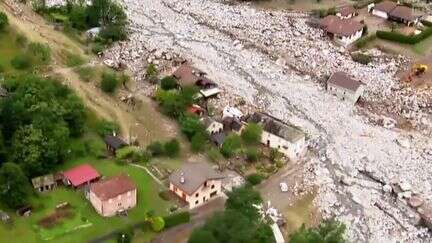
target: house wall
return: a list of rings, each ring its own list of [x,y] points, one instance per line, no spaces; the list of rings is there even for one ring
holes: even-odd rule
[[[136,206],[137,200],[137,191],[136,189],[117,196],[111,199],[102,201],[91,191],[89,198],[92,204],[98,213],[104,217],[108,217],[116,215],[120,211],[124,211],[132,208]]]
[[[373,15],[386,19],[388,19],[388,14],[385,12],[379,10],[373,9],[372,11],[372,15]]]
[[[359,87],[356,92],[337,86],[333,84],[328,84],[328,90],[331,94],[335,95],[339,98],[343,100],[348,100],[349,102],[356,103],[359,98],[362,94],[364,90],[364,87],[362,86]]]
[[[350,36],[342,36],[336,35],[334,36],[334,40],[338,43],[344,46],[350,45],[351,44],[362,37],[363,29],[359,31],[358,31],[354,34]]]
[[[210,125],[206,130],[208,133],[213,134],[220,132],[224,131],[223,130],[223,124],[219,122],[213,121]]]
[[[277,136],[273,134],[263,131],[261,139],[261,142],[265,145],[276,149],[292,160],[297,160],[299,157],[303,152],[305,148],[305,137],[302,138],[293,143],[290,142],[283,138]]]
[[[195,192],[190,195],[189,195],[181,190],[181,189],[170,183],[170,190],[172,191],[181,198],[189,204],[189,209],[192,209],[200,206],[211,200],[220,196],[221,196],[222,192],[222,181],[220,180],[209,180],[208,182],[207,180],[207,185],[204,184],[199,187]],[[212,197],[212,193],[214,194]]]

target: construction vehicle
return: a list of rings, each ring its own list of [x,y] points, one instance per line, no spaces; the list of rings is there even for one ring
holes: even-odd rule
[[[406,81],[411,82],[413,77],[414,76],[416,76],[417,77],[423,74],[428,70],[428,66],[425,64],[416,64],[414,65],[413,65],[410,72],[408,76],[408,80]]]

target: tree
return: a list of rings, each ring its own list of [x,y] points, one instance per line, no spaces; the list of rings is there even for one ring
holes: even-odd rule
[[[221,153],[227,158],[229,158],[233,156],[241,146],[241,137],[236,134],[230,134],[225,140],[223,144],[221,149]]]
[[[191,148],[193,152],[199,152],[204,150],[206,143],[206,138],[203,134],[202,132],[198,132],[194,134],[191,140]]]
[[[231,192],[227,193],[228,198],[225,205],[226,209],[230,209],[235,210],[240,212],[244,215],[251,220],[258,220],[259,216],[257,209],[252,204],[259,204],[263,201],[258,191],[255,191],[252,187],[248,186],[244,186],[242,187],[236,188]]]
[[[153,231],[158,232],[162,231],[164,229],[165,225],[164,219],[162,217],[158,216],[151,218],[151,226]]]
[[[218,242],[212,234],[212,233],[206,230],[196,230],[194,231],[193,231],[188,241],[188,243],[216,243]]]
[[[243,140],[244,141],[248,144],[257,144],[261,141],[262,131],[262,127],[259,125],[255,123],[249,123],[242,132],[241,136]]]
[[[258,152],[256,148],[248,148],[246,151],[246,159],[250,162],[255,162],[257,161],[259,156],[258,157]]]
[[[177,139],[171,139],[171,140],[165,143],[164,146],[164,150],[167,156],[168,155],[170,157],[175,157],[179,154],[180,150],[180,145]]]
[[[0,31],[5,29],[8,25],[9,24],[7,15],[3,12],[0,12]]]
[[[192,114],[190,116],[189,114],[182,117],[181,116],[180,122],[181,130],[186,136],[189,140],[193,140],[192,139],[195,135],[199,133],[204,134],[205,130],[203,125],[197,116]]]
[[[171,76],[167,76],[161,79],[161,88],[164,90],[168,90],[177,88],[178,85],[177,80],[175,77]]]
[[[150,152],[152,156],[158,156],[163,155],[165,151],[164,152],[164,147],[162,143],[158,141],[155,141],[148,145],[146,149]]]
[[[313,243],[317,242],[324,243],[343,243],[347,242],[344,235],[345,235],[346,227],[344,224],[335,220],[331,219],[332,220],[326,220],[317,227],[310,228],[306,228],[304,224],[302,226],[299,230],[290,235],[290,243]]]
[[[0,168],[0,201],[9,207],[13,209],[17,208],[26,204],[28,197],[29,193],[29,189],[28,180],[19,166],[13,163],[4,163]]]
[[[118,81],[116,76],[114,73],[108,72],[104,72],[102,75],[101,88],[104,92],[109,93],[114,93],[118,85]]]
[[[103,26],[115,25],[122,26],[126,24],[127,17],[122,7],[118,4],[111,0],[92,0],[92,4],[87,9],[88,23],[90,27]]]

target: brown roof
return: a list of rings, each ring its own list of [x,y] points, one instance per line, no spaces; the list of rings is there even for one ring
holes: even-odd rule
[[[394,2],[388,1],[384,1],[380,3],[379,3],[374,6],[374,9],[377,10],[384,12],[388,14],[396,8],[397,4]]]
[[[120,176],[112,177],[112,178],[95,183],[91,184],[90,189],[100,200],[104,201],[109,199],[114,198],[117,196],[136,189],[136,186],[134,182],[126,175],[118,175]]]
[[[212,169],[208,164],[204,163],[185,163],[181,168],[173,172],[169,177],[169,181],[174,185],[189,195],[193,194],[205,181],[211,180],[220,179],[224,178],[224,176]],[[184,179],[182,182],[182,178]]]
[[[358,31],[364,28],[364,25],[359,22],[355,21],[351,19],[341,19],[333,15],[329,15],[324,18],[320,21],[320,25],[321,25],[323,29],[330,33],[343,36],[349,36],[354,34]]]
[[[338,12],[339,13],[343,16],[347,16],[351,14],[356,13],[356,11],[354,7],[352,6],[346,6],[341,8],[340,8]]]
[[[173,74],[174,77],[178,79],[181,86],[188,86],[195,85],[197,81],[201,80],[202,78],[201,77],[204,73],[198,69],[195,68],[185,63],[180,66]]]
[[[413,15],[413,12],[411,8],[404,6],[397,6],[397,7],[393,9],[394,10],[390,12],[390,15],[391,17],[405,20],[410,21],[415,20],[418,16]]]
[[[351,90],[355,92],[362,84],[362,83],[351,78],[347,73],[343,72],[335,72],[337,73],[333,73],[329,79],[328,78],[327,84],[332,84],[346,89]]]

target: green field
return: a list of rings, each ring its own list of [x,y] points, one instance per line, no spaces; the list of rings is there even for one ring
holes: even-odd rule
[[[13,216],[14,224],[11,228],[1,224],[0,229],[0,242],[8,242],[11,238],[16,242],[24,242],[28,243],[37,242],[69,242],[73,243],[86,242],[97,237],[138,222],[143,221],[145,212],[149,210],[155,210],[157,214],[164,215],[171,204],[159,198],[158,193],[160,188],[146,172],[138,168],[126,165],[120,165],[108,160],[97,160],[93,158],[85,158],[69,162],[64,165],[65,169],[83,163],[88,163],[92,165],[104,176],[112,176],[121,173],[126,173],[134,180],[138,187],[138,200],[137,207],[131,210],[127,217],[122,217],[104,218],[98,215],[91,205],[89,201],[86,200],[82,191],[77,191],[61,186],[53,191],[45,194],[40,194],[32,199],[32,204],[35,208],[33,215],[27,218]],[[68,219],[63,223],[51,229],[41,231],[37,223],[42,218],[54,211],[56,205],[67,201],[74,209],[77,216],[72,219]],[[140,234],[140,240],[149,239],[153,236],[153,232],[145,232]],[[84,225],[84,227],[68,233],[64,232],[80,225]],[[84,217],[92,226],[85,225],[80,221]],[[49,238],[52,236],[58,236],[51,240],[42,241],[42,238]]]

